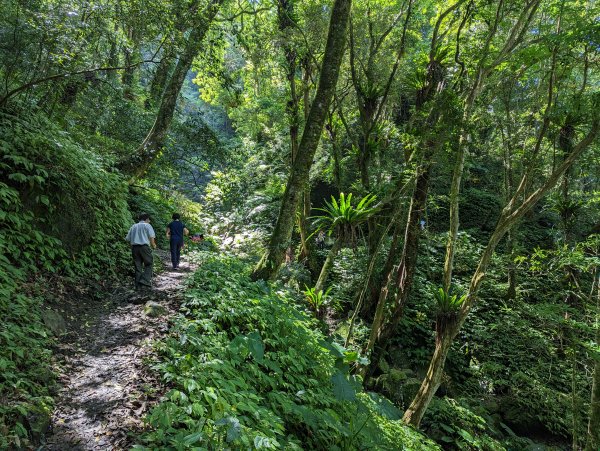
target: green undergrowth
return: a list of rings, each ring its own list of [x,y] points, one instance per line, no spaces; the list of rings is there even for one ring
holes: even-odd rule
[[[434,398],[426,413],[421,426],[423,430],[427,435],[443,445],[445,449],[462,450],[501,451],[524,450],[545,449],[527,438],[519,437],[505,424],[501,422],[497,416],[491,415],[481,404],[483,400],[455,399],[445,397],[443,398]]]
[[[103,161],[42,115],[23,115],[15,113],[0,112],[0,422],[0,449],[31,447],[45,431],[52,405],[50,389],[53,377],[50,368],[50,335],[44,323],[44,313],[53,288],[68,285],[100,285],[105,280],[118,274],[129,259],[127,249],[120,238],[125,235],[131,219],[127,203],[127,187],[122,178],[106,169]]]
[[[359,357],[327,339],[319,330],[317,322],[298,307],[292,293],[261,282],[252,282],[249,277],[250,267],[236,258],[208,253],[200,253],[200,267],[190,280],[180,316],[170,338],[158,345],[162,360],[155,365],[170,389],[146,419],[150,427],[135,449],[203,450],[242,449],[287,449],[357,450],[362,449],[417,450],[438,449],[437,445],[401,422],[399,411],[386,399],[372,393],[363,393],[358,380],[348,374],[349,365]]]

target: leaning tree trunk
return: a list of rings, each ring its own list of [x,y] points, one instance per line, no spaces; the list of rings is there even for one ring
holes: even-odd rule
[[[381,288],[368,342],[365,353],[371,352],[369,366],[363,370],[364,376],[364,384],[367,385],[376,368],[386,348],[388,339],[393,335],[402,316],[404,307],[411,291],[415,273],[419,246],[420,228],[420,220],[425,209],[433,163],[433,156],[437,147],[430,143],[424,156],[424,166],[417,169],[417,173],[414,191],[409,208],[405,230],[403,247],[400,261],[395,271],[388,274],[387,279]],[[394,291],[394,306],[389,321],[385,321],[385,309],[390,291]]]
[[[467,298],[457,316],[456,323],[454,327],[436,331],[436,347],[428,368],[427,375],[410,405],[403,417],[405,423],[418,427],[433,397],[440,385],[446,359],[453,340],[462,326],[474,301],[496,246],[505,233],[519,218],[504,212],[480,259],[477,269],[472,277]]]
[[[285,57],[285,71],[290,93],[286,108],[289,124],[289,132],[291,148],[291,164],[293,165],[298,153],[300,122],[300,97],[296,82],[296,70],[298,66],[296,49],[292,45],[293,41],[291,34],[297,25],[294,19],[294,6],[292,0],[277,0],[279,29],[281,33],[281,43]],[[307,218],[310,214],[310,188],[308,183],[298,209],[298,226],[300,234],[301,248],[298,260],[306,262],[312,274],[316,274],[318,270],[313,247],[308,240],[309,234]]]
[[[375,313],[375,309],[379,298],[380,290],[376,272],[371,271],[366,282],[367,287],[366,292],[366,298],[363,305],[360,308],[360,316],[365,320],[372,321]],[[399,248],[398,243],[402,229],[402,224],[399,218],[394,217],[393,220],[398,222],[394,225],[394,231],[392,235],[392,239],[387,257],[381,274],[383,274],[383,280],[387,280],[393,271],[394,265],[397,260]],[[376,254],[374,251],[371,258],[376,258]],[[385,237],[381,234],[380,240]]]
[[[191,67],[193,60],[202,47],[202,41],[219,9],[224,0],[214,0],[207,6],[199,22],[193,29],[188,38],[186,47],[180,55],[176,66],[164,90],[156,119],[149,133],[133,155],[123,166],[123,170],[131,175],[134,179],[143,176],[162,148],[174,116],[177,100],[187,74]]]
[[[307,184],[309,173],[314,155],[319,142],[324,122],[334,93],[344,52],[348,19],[350,12],[351,0],[335,0],[332,11],[327,42],[324,55],[318,88],[307,119],[300,143],[297,156],[293,164],[283,197],[277,221],[265,254],[252,275],[252,279],[274,279],[284,259],[285,251],[289,245],[294,225],[295,215],[299,205],[302,194]]]
[[[471,279],[467,297],[457,315],[456,327],[452,327],[440,332],[441,336],[436,337],[436,342],[448,343],[448,345],[436,349],[428,368],[427,374],[436,375],[443,371],[446,357],[453,339],[459,332],[476,300],[481,284],[485,277],[488,267],[497,245],[504,235],[551,189],[555,186],[564,173],[571,167],[574,162],[593,141],[598,134],[598,118],[595,118],[591,128],[587,135],[573,149],[571,153],[563,162],[548,178],[543,185],[530,195],[521,204],[517,203],[524,191],[518,189],[502,211],[499,220],[479,261],[478,266]],[[403,420],[408,424],[418,427],[426,410],[433,396],[439,387],[441,379],[430,379],[426,378],[404,415]],[[525,186],[531,174],[525,173],[519,185],[521,187]]]
[[[166,50],[163,57],[159,63],[152,79],[150,86],[150,98],[153,105],[158,104],[162,96],[169,77],[169,75],[173,67],[174,63],[170,50]]]
[[[595,451],[600,449],[600,358],[596,353],[593,376],[591,396],[590,407],[590,414],[589,418],[585,451]],[[600,346],[600,282],[597,289],[596,318],[596,347]]]
[[[452,340],[455,333],[456,324],[454,317],[449,320],[442,316],[438,316],[436,323],[436,340],[434,353],[429,367],[420,389],[416,395],[413,401],[405,413],[403,418],[406,423],[413,424],[410,419],[415,418],[422,418],[437,389],[441,384],[443,375],[443,371],[448,352],[452,344]]]
[[[407,216],[401,258],[396,270],[388,274],[380,291],[368,343],[365,349],[365,353],[371,353],[369,366],[360,370],[364,377],[363,384],[367,386],[387,346],[388,339],[393,335],[402,316],[405,304],[411,291],[416,267],[419,246],[420,226],[420,220],[425,210],[433,164],[433,157],[444,139],[438,134],[436,141],[429,140],[424,143],[425,149],[422,158],[422,166],[418,166],[415,175],[415,184]],[[420,110],[438,93],[444,89],[443,67],[433,59],[429,62],[427,74],[428,82],[417,94],[416,110]],[[422,126],[424,130],[433,130],[439,122],[442,115],[439,106],[434,105]],[[385,312],[390,289],[394,292],[394,304],[389,321],[386,322]]]
[[[315,292],[322,292],[324,289],[326,280],[333,266],[334,261],[342,246],[343,239],[340,235],[335,241],[332,247],[329,252],[327,257],[323,265],[317,281],[315,287]]]

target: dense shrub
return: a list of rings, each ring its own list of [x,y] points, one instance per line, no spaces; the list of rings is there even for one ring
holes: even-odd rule
[[[386,399],[361,393],[358,381],[348,375],[348,364],[358,356],[325,339],[312,319],[296,308],[289,292],[249,280],[249,267],[232,258],[203,254],[201,267],[194,275],[187,290],[183,310],[171,337],[159,346],[163,358],[156,366],[171,389],[147,419],[152,428],[137,449],[245,449],[263,448],[284,449],[437,449],[434,444],[401,423],[398,411]]]

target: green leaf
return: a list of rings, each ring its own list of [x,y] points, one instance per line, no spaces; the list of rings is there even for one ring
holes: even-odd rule
[[[201,432],[195,432],[197,433],[190,434],[184,437],[184,443],[189,446],[194,444],[200,441],[203,437],[203,433]]]
[[[319,343],[326,349],[329,350],[332,355],[337,358],[343,358],[345,353],[346,349],[337,343],[323,340],[323,341]]]
[[[468,443],[472,443],[474,439],[472,435],[467,431],[463,429],[459,429],[458,432]]]
[[[268,437],[260,436],[256,436],[254,439],[254,445],[256,449],[262,449],[264,448],[269,449],[273,449],[278,447],[279,443],[274,439]]]
[[[18,182],[23,182],[27,181],[27,176],[21,173],[11,173],[13,174],[9,174],[8,177],[10,180],[14,180]]]
[[[352,401],[356,399],[356,392],[354,388],[343,373],[338,370],[331,378],[333,385],[333,389],[336,399],[341,400],[345,400]]]
[[[372,405],[376,412],[385,417],[391,420],[401,420],[403,412],[399,409],[387,399],[374,392],[369,392],[368,395],[372,402]]]
[[[264,352],[264,345],[261,338],[260,334],[255,331],[247,335],[247,342],[249,351],[252,356],[259,362],[263,362]]]
[[[217,426],[221,426],[228,425],[226,437],[227,442],[231,442],[237,439],[241,436],[242,432],[242,428],[240,422],[237,418],[233,417],[226,417],[219,420],[215,423]]]

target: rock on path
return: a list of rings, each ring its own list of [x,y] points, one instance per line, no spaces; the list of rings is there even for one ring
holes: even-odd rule
[[[74,300],[64,308],[68,321],[68,333],[61,338],[56,354],[60,371],[60,388],[56,401],[56,407],[52,420],[52,430],[46,437],[46,443],[39,449],[56,451],[75,450],[121,450],[129,448],[136,434],[142,427],[142,418],[161,393],[161,385],[144,367],[142,360],[151,354],[151,340],[168,331],[168,321],[176,309],[184,277],[190,273],[191,267],[183,260],[178,271],[168,269],[154,277],[155,289],[150,295],[137,296],[130,290],[120,287],[106,298],[93,303]],[[144,305],[148,300],[158,302],[167,309],[167,314],[152,319],[143,313]],[[167,252],[157,251],[166,268],[170,268]]]

